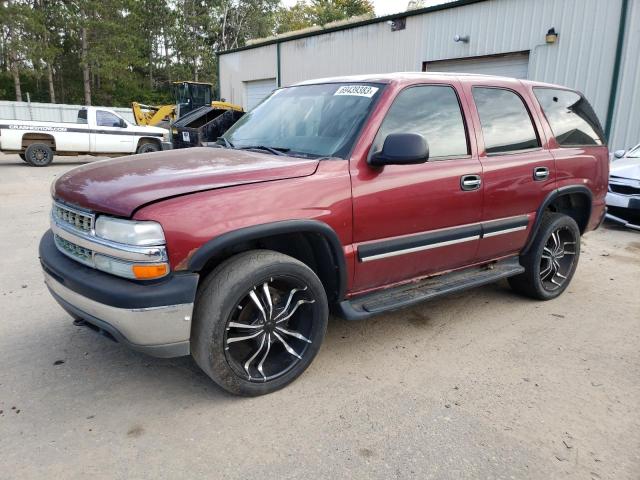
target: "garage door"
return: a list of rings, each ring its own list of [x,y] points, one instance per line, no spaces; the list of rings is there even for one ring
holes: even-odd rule
[[[529,51],[507,54],[453,59],[423,63],[423,71],[438,72],[449,72],[470,73],[505,76],[522,79],[526,79],[528,75]]]
[[[246,100],[246,110],[248,111],[254,108],[258,104],[274,90],[277,88],[275,77],[270,79],[258,80],[245,82]]]

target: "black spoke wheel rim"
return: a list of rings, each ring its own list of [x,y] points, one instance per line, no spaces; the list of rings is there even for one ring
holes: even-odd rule
[[[251,382],[262,383],[274,380],[286,374],[304,359],[316,336],[315,322],[316,310],[315,305],[316,301],[311,290],[301,279],[283,275],[266,278],[244,294],[240,300],[236,303],[227,320],[223,341],[226,360],[236,375]]]
[[[50,154],[46,149],[42,148],[35,148],[31,153],[30,160],[34,163],[40,165],[49,163],[50,158]]]
[[[540,261],[540,272],[539,274],[542,285],[547,291],[554,291],[564,286],[572,272],[575,261],[577,240],[573,231],[567,227],[562,226],[554,230],[548,238],[543,248]]]

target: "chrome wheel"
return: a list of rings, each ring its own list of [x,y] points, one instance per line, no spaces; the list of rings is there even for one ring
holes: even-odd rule
[[[576,239],[572,230],[566,227],[562,226],[551,233],[547,240],[543,249],[540,261],[540,280],[544,288],[550,292],[562,287],[569,277],[574,265],[576,254]]]
[[[227,321],[224,337],[225,356],[229,365],[237,375],[252,382],[266,382],[284,375],[302,360],[309,347],[314,341],[314,305],[316,301],[309,288],[296,278],[287,276],[269,278],[249,290],[236,305]]]

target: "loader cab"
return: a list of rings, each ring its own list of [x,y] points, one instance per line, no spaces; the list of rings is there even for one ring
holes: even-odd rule
[[[174,94],[176,101],[176,118],[179,118],[192,111],[203,106],[211,105],[212,99],[212,84],[208,83],[190,82],[184,81],[182,82],[174,82]]]

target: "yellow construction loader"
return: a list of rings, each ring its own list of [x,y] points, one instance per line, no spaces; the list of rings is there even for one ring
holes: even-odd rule
[[[213,87],[211,83],[184,81],[173,82],[174,96],[176,100],[175,104],[169,105],[152,106],[134,102],[131,104],[135,120],[138,125],[144,125],[157,126],[168,128],[174,121],[192,111],[203,106],[211,106],[217,109],[224,110],[233,110],[241,112],[243,107],[226,102],[212,100]]]

